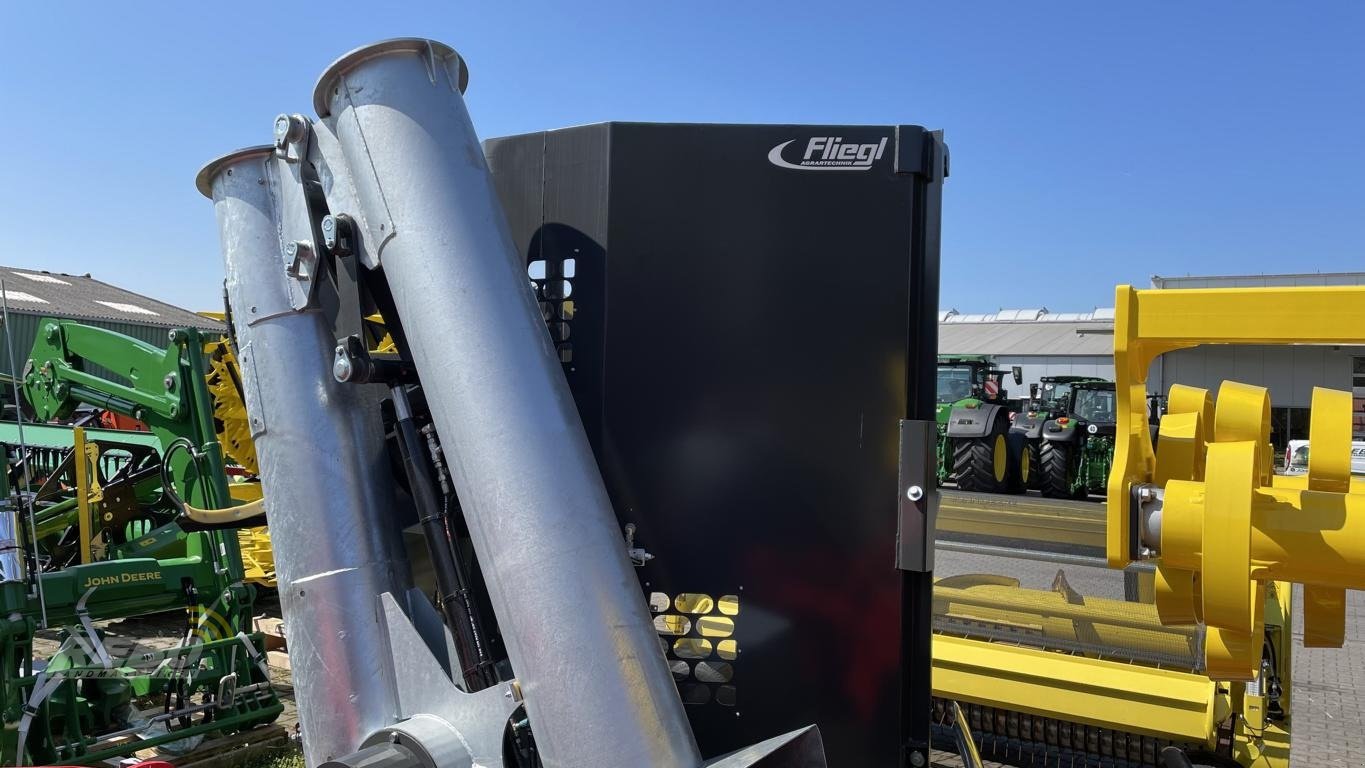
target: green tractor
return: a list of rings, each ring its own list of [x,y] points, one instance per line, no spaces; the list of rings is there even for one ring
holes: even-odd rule
[[[937,372],[938,479],[940,484],[953,480],[961,490],[985,492],[1021,492],[1027,486],[1030,468],[1022,440],[1010,435],[1011,412],[1018,408],[1018,401],[1009,399],[1003,384],[1004,377],[1010,374],[1016,384],[1022,383],[1022,371],[1017,365],[1009,371],[995,369],[993,362],[985,356],[939,357]]]
[[[1107,381],[1094,376],[1043,376],[1039,383],[1030,385],[1029,398],[1022,404],[1014,418],[1010,430],[1011,436],[1016,440],[1022,439],[1024,449],[1028,454],[1026,461],[1032,470],[1029,479],[1028,488],[1036,490],[1041,488],[1041,451],[1044,427],[1047,422],[1067,415],[1072,387],[1078,384],[1095,382],[1102,383]]]
[[[1044,496],[1055,498],[1084,498],[1091,494],[1101,494],[1105,492],[1114,454],[1117,419],[1117,401],[1114,383],[1103,381],[1072,382],[1067,397],[1063,415],[1046,421],[1042,429],[1038,471],[1041,490]]]

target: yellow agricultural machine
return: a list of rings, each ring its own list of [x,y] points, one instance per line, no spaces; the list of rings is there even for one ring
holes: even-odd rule
[[[204,358],[208,363],[207,388],[213,404],[213,420],[225,459],[231,464],[229,490],[234,499],[245,502],[257,501],[262,497],[259,482],[254,479],[258,471],[255,449],[252,442],[241,386],[240,370],[228,338],[206,342]],[[276,587],[274,559],[267,526],[257,526],[238,530],[238,540],[246,580],[261,587],[272,588]]]
[[[1020,589],[1015,578],[976,576],[943,577],[936,588],[935,693],[963,705],[984,755],[1016,764],[1070,765],[1069,760],[1107,760],[1114,765],[1183,765],[1156,762],[1169,746],[1202,765],[1287,766],[1292,727],[1293,583],[1303,584],[1304,645],[1335,648],[1343,642],[1345,590],[1365,587],[1365,499],[1350,475],[1351,393],[1319,389],[1314,392],[1311,430],[1314,452],[1308,476],[1274,476],[1270,443],[1270,393],[1262,388],[1227,381],[1215,398],[1205,390],[1174,385],[1155,445],[1147,425],[1147,374],[1152,361],[1165,352],[1205,344],[1358,344],[1365,340],[1365,289],[1311,288],[1152,291],[1118,288],[1114,354],[1120,404],[1117,450],[1105,512],[1089,514],[1081,505],[1025,499],[988,504],[969,496],[947,494],[940,522],[940,551],[993,552],[995,569],[1012,569],[1006,548],[963,544],[987,533],[1042,548],[1061,543],[1091,553],[1102,547],[1105,559],[1034,552],[1029,556],[1064,565],[1073,576],[1099,564],[1127,571],[1129,601],[1079,595],[1061,574],[1051,590]]]

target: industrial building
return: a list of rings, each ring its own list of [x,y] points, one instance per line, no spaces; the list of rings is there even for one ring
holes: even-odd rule
[[[1356,439],[1365,439],[1365,347],[1333,345],[1257,346],[1205,345],[1197,348],[1169,353],[1155,364],[1149,380],[1153,392],[1165,393],[1174,382],[1214,389],[1226,378],[1270,388],[1272,395],[1272,443],[1281,448],[1287,440],[1308,437],[1310,399],[1314,386],[1354,390],[1354,430]],[[1056,313],[1041,308],[1002,310],[988,314],[968,314],[949,309],[940,313],[939,353],[991,355],[1001,366],[1021,365],[1024,375],[1023,394],[1030,383],[1050,375],[1087,375],[1112,378],[1114,309],[1102,308],[1082,313]],[[1151,288],[1166,290],[1206,288],[1365,285],[1365,272],[1234,276],[1151,277]]]
[[[21,374],[31,350],[41,321],[45,318],[73,319],[85,324],[104,328],[145,341],[159,347],[166,346],[168,329],[191,327],[214,333],[223,333],[224,324],[178,307],[108,284],[91,276],[0,266],[0,281],[3,285],[3,302],[5,311],[0,319],[0,370],[7,376],[11,375],[10,359],[12,351],[14,366]],[[5,401],[9,402],[10,393],[5,392]]]

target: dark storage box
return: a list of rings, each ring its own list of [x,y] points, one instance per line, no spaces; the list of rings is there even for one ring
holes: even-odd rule
[[[621,523],[635,525],[635,544],[654,557],[637,572],[655,610],[661,633],[703,751],[712,757],[813,722],[823,731],[831,766],[893,767],[898,751],[901,577],[896,568],[898,423],[914,411],[914,381],[928,360],[930,387],[936,334],[938,207],[943,145],[919,127],[647,124],[609,123],[489,140],[484,146],[518,249],[524,254]]]

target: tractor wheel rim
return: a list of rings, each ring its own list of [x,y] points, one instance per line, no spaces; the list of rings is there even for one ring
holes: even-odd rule
[[[1002,482],[1005,480],[1007,467],[1007,458],[1006,441],[1004,435],[997,435],[994,440],[993,461],[993,471],[996,482]]]
[[[1027,484],[1029,480],[1031,472],[1031,456],[1028,448],[1024,447],[1020,452],[1020,479],[1022,483]]]

